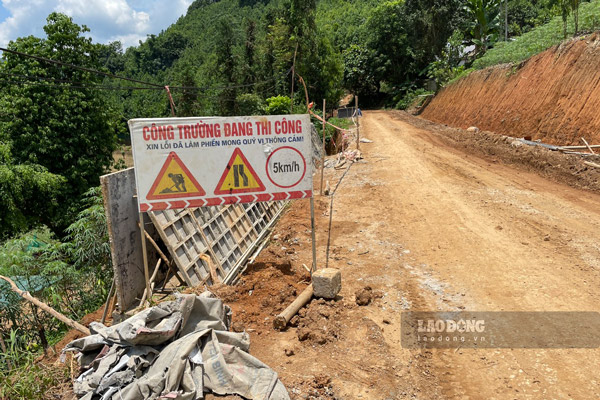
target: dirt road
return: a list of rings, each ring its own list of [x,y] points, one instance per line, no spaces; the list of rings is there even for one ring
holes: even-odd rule
[[[600,397],[599,349],[486,349],[424,350],[404,349],[400,344],[400,313],[405,310],[540,311],[600,311],[598,288],[600,284],[600,195],[547,181],[541,177],[448,147],[436,132],[414,127],[409,117],[381,111],[365,112],[361,134],[374,142],[360,144],[366,159],[352,166],[335,195],[330,265],[343,271],[343,298],[334,305],[310,304],[317,316],[303,313],[299,323],[330,338],[299,341],[301,327],[278,333],[271,330],[272,314],[264,302],[256,308],[261,285],[258,278],[233,299],[234,318],[244,322],[252,337],[252,353],[277,370],[295,398],[337,398],[346,399],[447,398],[498,399],[521,398],[583,399]],[[301,291],[302,263],[310,264],[308,202],[296,202],[280,222],[272,243],[259,259],[261,272],[280,271],[260,279],[270,282],[282,278]],[[329,197],[318,197],[318,261],[325,262]],[[354,293],[367,285],[372,287],[377,298],[368,306],[356,306]],[[344,171],[328,170],[327,177],[334,184]]]

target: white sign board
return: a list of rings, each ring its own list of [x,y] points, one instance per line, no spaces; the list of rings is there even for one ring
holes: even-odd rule
[[[137,119],[129,121],[132,143],[139,208],[141,212],[172,209],[312,197],[312,159],[310,117],[306,115],[276,116]]]

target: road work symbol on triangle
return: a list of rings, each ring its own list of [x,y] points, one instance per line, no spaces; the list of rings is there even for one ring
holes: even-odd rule
[[[258,192],[264,191],[265,187],[260,179],[242,152],[240,148],[236,148],[233,153],[218,184],[214,193],[218,195],[239,194],[239,193]]]
[[[152,186],[147,196],[147,200],[163,200],[177,198],[204,196],[206,193],[183,162],[175,152],[171,152],[168,156],[164,164]]]

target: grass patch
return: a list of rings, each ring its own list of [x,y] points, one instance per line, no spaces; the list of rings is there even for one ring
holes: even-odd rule
[[[563,33],[563,25],[561,16],[557,16],[548,23],[538,27],[512,41],[496,43],[492,49],[488,50],[484,56],[473,63],[474,69],[481,69],[495,65],[509,63],[519,63],[560,43],[564,40]],[[590,32],[600,28],[600,1],[593,1],[589,3],[582,3],[580,7],[579,28],[580,32]],[[573,18],[570,16],[568,24],[568,32],[573,35],[574,29]]]

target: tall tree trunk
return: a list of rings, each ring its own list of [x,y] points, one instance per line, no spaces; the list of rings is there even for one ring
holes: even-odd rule
[[[573,8],[574,28],[574,35],[577,35],[578,31],[579,14],[579,10],[580,0],[573,0],[573,4],[574,4]]]

